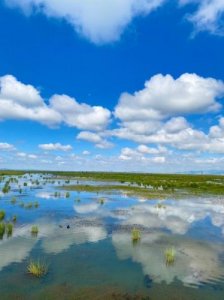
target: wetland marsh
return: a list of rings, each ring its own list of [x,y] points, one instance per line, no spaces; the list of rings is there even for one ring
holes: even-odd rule
[[[0,223],[3,229],[0,244],[0,299],[143,299],[223,299],[224,295],[224,205],[223,188],[224,180],[223,176],[158,175],[110,173],[47,173],[6,172],[1,175]]]

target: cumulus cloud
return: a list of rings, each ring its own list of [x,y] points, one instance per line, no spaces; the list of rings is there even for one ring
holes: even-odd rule
[[[53,127],[58,126],[63,123],[68,126],[86,130],[101,130],[105,128],[109,122],[110,116],[110,111],[100,106],[93,106],[83,103],[78,103],[75,99],[65,95],[53,95],[49,100],[49,104],[47,105],[37,89],[30,85],[24,84],[11,75],[8,75],[0,77],[0,120],[8,120],[10,119],[35,121],[48,126]]]
[[[80,129],[91,130],[101,130],[105,128],[109,121],[110,117],[110,111],[100,106],[94,106],[92,107],[87,104],[79,104],[75,99],[65,95],[54,95],[50,100],[50,107],[61,115],[63,121],[69,126],[76,127]]]
[[[48,144],[40,144],[38,147],[43,150],[50,151],[68,151],[72,150],[72,146],[70,145],[63,145],[60,143],[50,143]]]
[[[195,129],[187,120],[184,116],[195,114],[202,114],[219,112],[222,107],[220,101],[224,94],[224,82],[211,78],[204,78],[194,74],[189,74],[185,73],[175,80],[171,75],[162,76],[161,74],[153,76],[150,80],[145,83],[144,89],[136,92],[132,95],[127,93],[122,94],[115,109],[115,115],[121,122],[120,127],[110,131],[111,135],[123,139],[127,139],[142,144],[155,144],[160,145],[165,144],[183,150],[195,150],[216,153],[223,153],[224,133],[224,123],[223,118],[220,119],[219,125],[211,127],[209,134],[207,134],[201,130]],[[159,149],[151,149],[144,145],[140,145],[138,151],[145,154],[153,154],[154,151],[159,153]],[[121,158],[131,157],[126,155],[121,154]]]
[[[167,153],[167,149],[165,147],[151,148],[148,147],[144,145],[141,145],[136,148],[137,149],[132,149],[128,147],[123,148],[121,149],[121,153],[119,157],[119,159],[125,161],[132,160],[149,162],[154,163],[165,163],[166,159],[164,156],[159,156],[149,157],[145,156],[146,154],[157,155],[163,153]]]
[[[223,18],[224,8],[224,1],[222,0],[180,0],[180,4],[185,5],[191,3],[197,3],[198,5],[196,11],[193,12],[188,18],[188,20],[192,22],[195,26],[197,31],[208,31],[214,34],[224,35],[224,28],[222,18]]]
[[[168,153],[168,151],[166,147],[163,147],[159,145],[158,148],[153,147],[149,147],[145,145],[139,145],[137,148],[137,149],[140,153],[147,154],[164,154]]]
[[[8,151],[15,150],[15,149],[14,145],[8,143],[2,142],[4,143],[0,142],[0,151]]]
[[[82,140],[84,140],[95,144],[96,146],[96,147],[104,149],[109,148],[110,148],[114,145],[113,144],[109,142],[98,134],[96,133],[91,132],[87,131],[82,131],[77,135],[77,139]]]
[[[40,12],[44,14],[48,17],[53,17],[66,20],[74,29],[75,31],[96,44],[101,44],[118,40],[125,29],[135,16],[146,15],[163,4],[167,0],[106,0],[66,0],[62,1],[54,0],[4,0],[11,7],[19,7],[28,15],[36,12]]]
[[[8,75],[0,77],[0,120],[14,119],[23,120],[30,120],[37,121],[43,124],[51,126],[60,122],[61,120],[60,114],[49,108],[44,102],[39,93],[39,91],[30,85],[26,85],[19,81],[12,75]]]
[[[145,84],[144,89],[136,92],[132,95],[128,93],[123,93],[120,98],[117,106],[115,109],[115,116],[125,122],[148,121],[148,120],[155,121],[161,120],[168,117],[182,115],[215,111],[220,110],[221,105],[216,101],[224,95],[224,82],[211,78],[204,78],[194,74],[185,73],[175,80],[171,75],[165,75],[159,74],[152,77]]]

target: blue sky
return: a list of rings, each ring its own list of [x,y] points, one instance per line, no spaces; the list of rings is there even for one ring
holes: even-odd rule
[[[99,170],[157,172],[222,171],[224,166],[224,122],[223,109],[224,83],[224,33],[223,22],[224,2],[216,0],[123,0],[66,0],[62,3],[55,0],[1,0],[0,5],[0,163],[0,168],[20,168],[70,170]]]

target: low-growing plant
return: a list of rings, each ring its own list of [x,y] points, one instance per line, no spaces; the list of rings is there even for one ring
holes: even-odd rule
[[[164,204],[160,203],[159,202],[156,206],[156,208],[161,209],[165,209],[166,207]]]
[[[21,201],[19,204],[19,205],[22,209],[24,206],[24,202]]]
[[[38,226],[32,226],[31,230],[31,234],[34,236],[37,236],[39,231]]]
[[[27,267],[27,272],[35,277],[39,277],[38,278],[42,277],[46,275],[48,271],[48,265],[43,261],[37,260],[39,261],[30,261]]]
[[[26,204],[25,208],[30,209],[33,207],[33,203],[31,202],[30,202]]]
[[[141,234],[140,230],[134,227],[132,230],[132,241],[134,241],[135,242],[140,240],[141,238]]]
[[[2,222],[0,224],[0,239],[2,239],[5,233],[5,224],[6,223]]]
[[[168,248],[166,249],[164,255],[165,253],[165,257],[166,265],[170,265],[174,264],[175,258],[176,252],[175,254],[175,250],[172,246],[172,248]]]
[[[37,201],[34,203],[34,207],[37,208],[39,207],[39,203]]]
[[[6,226],[6,230],[7,236],[11,236],[13,232],[13,224],[11,223],[7,223]]]
[[[12,218],[12,221],[15,223],[17,220],[17,216],[15,214]]]
[[[5,217],[5,212],[6,211],[2,210],[0,212],[0,221],[2,221]]]
[[[13,204],[15,204],[17,202],[16,197],[12,197],[11,202]]]
[[[104,198],[100,198],[99,201],[99,202],[102,206],[105,202],[105,199]]]
[[[67,191],[65,197],[68,198],[70,197],[70,193],[68,192]]]

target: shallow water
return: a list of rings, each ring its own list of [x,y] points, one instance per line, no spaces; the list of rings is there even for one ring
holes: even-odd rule
[[[216,198],[201,198],[154,200],[132,197],[116,192],[108,194],[70,192],[70,198],[65,198],[65,191],[61,190],[61,197],[55,197],[55,191],[59,191],[57,186],[65,183],[61,180],[44,184],[46,180],[38,175],[31,176],[26,178],[19,178],[19,183],[11,184],[12,188],[9,194],[1,194],[0,209],[6,210],[6,220],[10,220],[14,214],[18,216],[15,225],[12,237],[5,236],[0,242],[0,299],[182,299],[224,299],[224,199]],[[38,279],[32,277],[26,272],[27,265],[31,259],[42,259],[49,264],[49,272],[45,277]],[[170,247],[174,247],[176,253],[174,265],[166,266],[164,255],[165,250]],[[131,238],[131,230],[135,226],[141,230],[141,241],[134,245]],[[39,207],[30,209],[19,206],[21,201],[25,203],[39,201]],[[39,232],[37,237],[31,236],[30,232],[32,225],[38,225]],[[30,180],[39,179],[40,185],[30,185]],[[11,200],[14,195],[18,201],[12,205]],[[100,204],[99,200],[103,196],[105,200],[104,204]],[[28,187],[23,187],[23,182],[29,182]],[[19,193],[18,185],[22,186],[22,194]],[[164,204],[161,208],[156,207],[158,203]],[[72,180],[69,184],[77,183]]]

